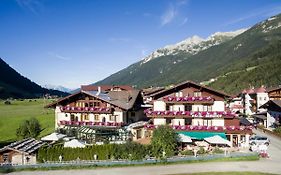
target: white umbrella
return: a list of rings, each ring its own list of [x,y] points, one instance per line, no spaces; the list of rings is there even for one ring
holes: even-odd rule
[[[41,139],[41,140],[46,141],[57,141],[67,136],[63,134],[53,133],[51,134],[46,136],[42,138]]]
[[[214,144],[222,144],[226,145],[231,146],[231,142],[223,138],[218,135],[217,135],[203,139],[209,143]]]
[[[192,141],[192,139],[190,137],[180,133],[179,135],[178,133],[179,138],[179,141],[182,142],[187,143],[191,143]]]
[[[85,144],[76,139],[74,139],[70,141],[64,143],[64,147],[79,148],[84,148],[85,146]]]

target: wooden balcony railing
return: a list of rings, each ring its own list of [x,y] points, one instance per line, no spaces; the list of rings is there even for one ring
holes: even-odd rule
[[[163,99],[167,104],[167,102],[174,103],[213,103],[214,101],[215,100],[211,97],[210,96],[206,97],[188,97],[190,96],[183,97],[167,96],[169,97],[164,97]]]
[[[214,131],[218,132],[231,131],[252,131],[253,127],[251,126],[197,126],[187,125],[181,126],[175,125],[171,125],[169,126],[176,130],[189,131]],[[152,124],[149,124],[145,125],[145,128],[149,129],[153,129],[157,128],[157,126]]]
[[[65,106],[67,107],[63,107],[59,108],[62,110],[60,111],[67,112],[82,112],[97,113],[111,113],[112,111],[112,109],[110,108],[105,108],[89,107],[71,107]]]
[[[197,111],[153,111],[150,109],[144,111],[147,116],[150,117],[178,117],[195,118],[199,117],[204,118],[233,118],[237,116],[235,113],[222,111],[201,111],[203,112]]]
[[[116,127],[120,127],[124,125],[122,122],[100,122],[84,121],[71,121],[61,120],[63,121],[59,121],[59,125],[64,125],[79,126],[107,126]]]

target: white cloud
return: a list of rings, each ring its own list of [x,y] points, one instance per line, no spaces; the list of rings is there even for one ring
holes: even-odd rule
[[[185,17],[180,25],[181,26],[185,25],[187,23],[188,19],[189,18]]]
[[[108,39],[110,42],[119,42],[126,43],[132,41],[132,39],[124,37],[112,37]]]
[[[70,57],[66,57],[56,53],[52,52],[48,52],[48,55],[52,56],[52,57],[57,59],[67,61],[72,59]]]
[[[163,26],[173,21],[173,20],[177,14],[177,12],[174,6],[172,5],[169,6],[169,7],[164,13],[161,17],[161,26]]]
[[[171,3],[161,16],[160,20],[161,24],[161,26],[164,26],[174,21],[183,25],[187,22],[188,18],[186,17],[184,17],[182,7],[187,6],[189,1],[190,0],[178,0],[176,1],[172,1],[175,3]],[[185,18],[182,20],[180,19]]]
[[[26,9],[27,9],[33,13],[36,14],[43,9],[43,6],[42,1],[38,0],[16,0],[16,2],[21,8]]]
[[[263,9],[257,9],[255,10],[251,13],[238,18],[230,21],[224,24],[223,26],[226,26],[236,24],[246,20],[251,19],[257,17],[269,17],[277,14],[281,12],[281,6],[276,6],[274,7],[266,7]]]

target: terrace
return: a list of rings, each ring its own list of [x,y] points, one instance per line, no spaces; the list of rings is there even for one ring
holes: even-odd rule
[[[112,108],[105,108],[89,107],[74,107],[64,106],[66,107],[62,107],[59,109],[63,112],[82,112],[97,113],[110,113],[112,112]]]
[[[191,118],[233,118],[237,115],[235,113],[222,111],[201,111],[203,112],[197,111],[153,111],[150,109],[146,110],[145,109],[145,114],[149,117],[168,117],[172,118],[176,117]]]

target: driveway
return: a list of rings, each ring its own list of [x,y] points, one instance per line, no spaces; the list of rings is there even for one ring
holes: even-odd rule
[[[281,174],[281,140],[256,130],[254,132],[260,135],[266,136],[270,139],[271,143],[269,147],[268,151],[270,158],[266,159],[262,159],[258,161],[252,161],[230,162],[208,162],[202,163],[180,164],[172,165],[150,166],[129,167],[115,168],[85,169],[79,170],[65,170],[43,171],[33,171],[15,172],[9,174],[18,174],[35,175],[39,174],[46,175],[64,174],[79,175],[83,174],[84,175],[158,175],[171,174],[184,173],[207,172],[212,172],[235,171],[252,171],[270,173]]]

